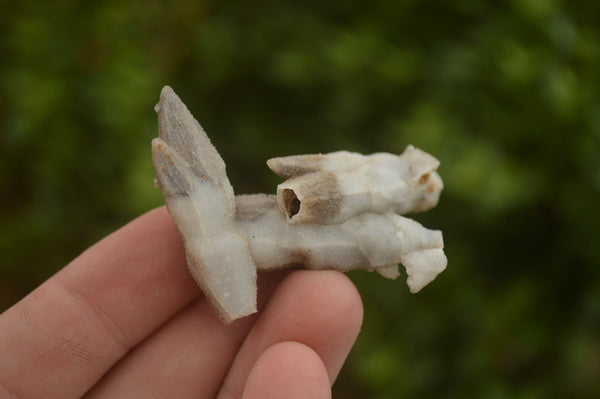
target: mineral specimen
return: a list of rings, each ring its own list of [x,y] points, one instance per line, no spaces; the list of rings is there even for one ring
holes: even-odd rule
[[[153,162],[158,182],[168,209],[182,237],[191,274],[226,323],[256,312],[256,270],[273,270],[295,265],[317,270],[331,268],[343,271],[358,269],[373,270],[388,278],[397,278],[399,262],[405,266],[411,292],[417,292],[435,278],[447,265],[441,232],[427,229],[401,214],[429,209],[437,204],[443,184],[436,170],[440,163],[432,156],[409,145],[401,156],[385,153],[364,155],[342,151],[329,154],[302,155],[271,159],[266,163],[273,171],[286,180],[277,187],[277,196],[262,194],[235,196],[225,171],[225,164],[199,124],[170,87],[164,86],[156,109],[159,121],[159,137],[152,141]]]

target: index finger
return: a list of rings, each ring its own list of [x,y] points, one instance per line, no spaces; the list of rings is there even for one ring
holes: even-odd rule
[[[133,347],[193,299],[200,292],[186,269],[183,248],[178,233],[165,208],[161,207],[145,214],[104,239],[83,253],[58,273],[0,316],[0,394],[3,390],[16,397],[80,398],[107,370]]]

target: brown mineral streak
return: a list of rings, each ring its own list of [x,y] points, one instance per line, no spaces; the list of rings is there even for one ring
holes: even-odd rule
[[[297,264],[304,265],[306,266],[310,264],[310,257],[306,252],[306,251],[296,249],[292,251],[291,255],[294,260],[291,264]]]
[[[325,157],[321,154],[312,154],[308,155],[303,155],[283,157],[273,158],[268,160],[267,163],[270,169],[280,177],[286,179],[317,171],[320,170],[322,161]]]
[[[317,217],[319,219],[325,221],[334,217],[339,213],[341,207],[342,197],[337,184],[337,177],[332,173],[322,173],[320,177],[321,178],[321,182],[313,187],[313,191],[309,192],[309,197],[306,202],[310,209],[314,209],[318,212]]]
[[[317,172],[306,174],[291,178],[287,183],[297,183],[296,191],[290,189],[299,201],[299,208],[297,212],[293,212],[288,206],[291,204],[286,204],[287,214],[291,222],[303,222],[307,220],[318,220],[324,223],[334,218],[340,211],[342,200],[342,196],[339,190],[337,178],[332,172]]]

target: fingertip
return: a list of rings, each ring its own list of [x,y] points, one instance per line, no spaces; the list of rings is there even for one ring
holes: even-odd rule
[[[327,370],[322,360],[314,350],[307,346],[298,342],[289,341],[278,343],[266,349],[253,366],[248,377],[243,395],[243,399],[250,399],[259,398],[264,399],[279,398],[298,399],[302,398],[327,399],[331,398],[331,389]]]
[[[359,333],[363,315],[362,302],[355,286],[345,275],[336,271],[315,271],[299,270],[288,274],[275,290],[264,308],[259,314],[222,385],[220,398],[241,397],[245,387],[249,384],[248,376],[257,365],[257,359],[264,355],[268,354],[267,349],[283,342],[297,342],[309,348],[321,359],[329,385],[333,384]]]
[[[266,309],[265,317],[260,322],[278,320],[276,324],[268,323],[267,329],[273,329],[266,335],[279,336],[281,340],[293,340],[307,343],[317,351],[325,361],[332,384],[333,383],[359,333],[363,319],[363,307],[360,294],[350,279],[341,272],[331,270],[321,271],[299,270],[290,274],[277,289],[271,301],[272,309]]]
[[[351,280],[344,274],[338,271],[330,270],[320,271],[300,270],[293,273],[285,279],[278,289],[276,295],[280,294],[284,296],[289,308],[294,310],[294,314],[288,316],[293,317],[299,317],[321,327],[319,333],[324,329],[331,332],[330,334],[354,332],[358,335],[363,319],[363,305],[359,292]]]

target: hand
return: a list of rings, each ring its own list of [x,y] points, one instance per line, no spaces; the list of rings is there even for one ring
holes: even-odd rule
[[[357,336],[362,320],[362,305],[355,287],[343,274],[333,271],[304,271],[259,274],[259,313],[225,327],[187,272],[183,247],[174,225],[164,207],[147,213],[96,244],[14,306],[0,315],[0,397],[61,399],[85,397],[136,398],[326,398],[331,396],[330,388]]]

